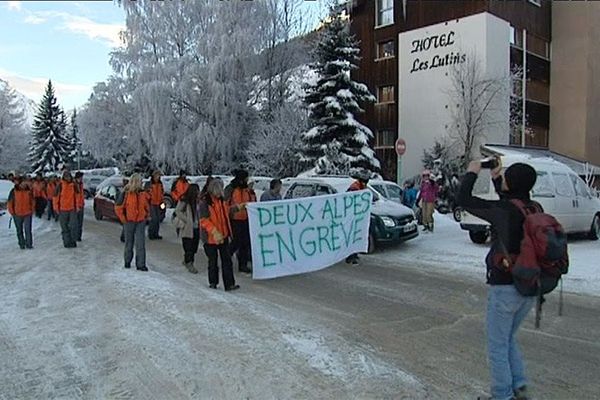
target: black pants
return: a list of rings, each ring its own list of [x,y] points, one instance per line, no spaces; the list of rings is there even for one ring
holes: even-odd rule
[[[193,229],[193,238],[182,238],[182,243],[184,251],[184,263],[194,262],[195,256],[198,250],[199,244],[199,237],[200,239],[199,229]]]
[[[150,216],[151,218],[148,227],[148,237],[151,239],[158,239],[159,235],[160,223],[160,206],[156,205],[150,205]]]
[[[41,197],[36,197],[35,200],[35,213],[38,218],[42,218],[43,215],[46,207],[47,202],[45,198]]]
[[[231,223],[233,234],[233,242],[231,252],[232,254],[237,252],[238,266],[241,269],[245,269],[248,267],[248,263],[251,258],[249,224],[248,220],[232,220]]]
[[[77,210],[73,210],[71,211],[65,211],[59,213],[59,219],[64,247],[69,248],[76,247],[76,243],[78,232]]]
[[[84,210],[82,209],[77,211],[77,225],[78,223],[77,230],[77,241],[82,241],[83,222],[84,220]]]
[[[14,224],[17,232],[18,243],[21,248],[32,248],[32,215],[22,217],[14,216],[13,217]]]
[[[230,251],[229,244],[226,242],[220,245],[205,244],[204,247],[205,253],[208,258],[208,272],[209,284],[214,285],[218,285],[219,281],[218,272],[218,257],[221,256],[221,262],[222,276],[225,288],[231,287],[235,285],[235,281],[233,272],[231,255]]]
[[[53,208],[53,204],[52,200],[48,200],[48,205],[47,210],[48,216],[48,220],[50,220],[54,218],[56,220],[58,217],[57,213],[55,212]]]

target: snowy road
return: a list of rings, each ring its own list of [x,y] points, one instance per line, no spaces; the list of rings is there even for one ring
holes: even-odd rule
[[[72,252],[62,248],[57,224],[36,221],[35,251],[19,251],[6,217],[1,217],[0,230],[0,399],[341,399],[472,399],[486,389],[488,381],[483,340],[482,322],[486,288],[475,275],[451,273],[446,267],[434,269],[430,259],[419,261],[415,250],[407,262],[406,251],[427,247],[425,239],[365,258],[360,267],[340,265],[312,274],[258,282],[237,274],[242,290],[231,293],[207,289],[204,255],[199,255],[200,275],[189,275],[181,265],[181,248],[169,226],[163,226],[164,242],[147,242],[150,273],[123,270],[118,224],[86,220],[83,244]],[[539,399],[595,399],[600,391],[596,370],[600,362],[600,297],[567,294],[564,318],[557,318],[555,297],[548,301],[541,331],[533,331],[531,317],[526,323],[522,341]]]

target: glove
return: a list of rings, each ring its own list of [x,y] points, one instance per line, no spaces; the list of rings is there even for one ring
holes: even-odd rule
[[[216,229],[215,228],[212,232],[212,235],[217,243],[218,244],[222,244],[224,240],[224,237],[221,232]]]

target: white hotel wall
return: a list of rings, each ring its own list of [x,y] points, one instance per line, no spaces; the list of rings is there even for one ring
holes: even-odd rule
[[[402,159],[402,179],[419,174],[422,169],[423,150],[433,146],[435,139],[447,136],[447,126],[450,120],[448,92],[451,86],[449,65],[431,68],[434,57],[458,52],[465,57],[475,53],[479,58],[484,76],[505,79],[507,84],[510,66],[510,27],[509,23],[488,13],[482,13],[402,33],[399,36],[399,110],[399,136],[407,142],[407,150]],[[496,107],[500,122],[488,131],[483,141],[487,143],[509,144],[509,93],[507,89]],[[437,42],[446,46],[436,48],[432,46],[427,50],[412,52],[415,48],[414,41],[433,36],[447,34],[445,39]],[[417,63],[416,59],[428,62],[427,69],[410,72]]]

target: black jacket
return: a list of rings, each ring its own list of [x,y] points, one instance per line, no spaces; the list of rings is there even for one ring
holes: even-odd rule
[[[494,186],[500,196],[500,200],[485,200],[471,195],[477,177],[475,173],[469,172],[463,178],[457,198],[458,204],[472,214],[490,223],[491,225],[492,242],[490,250],[486,258],[487,276],[487,283],[491,285],[504,285],[514,283],[511,274],[496,265],[495,259],[497,254],[509,256],[505,253],[513,255],[519,254],[521,242],[523,238],[523,229],[524,217],[522,213],[515,205],[511,203],[509,199],[519,199],[526,203],[532,203],[528,195],[519,197],[506,193],[500,192],[502,181],[502,176],[494,180]]]

